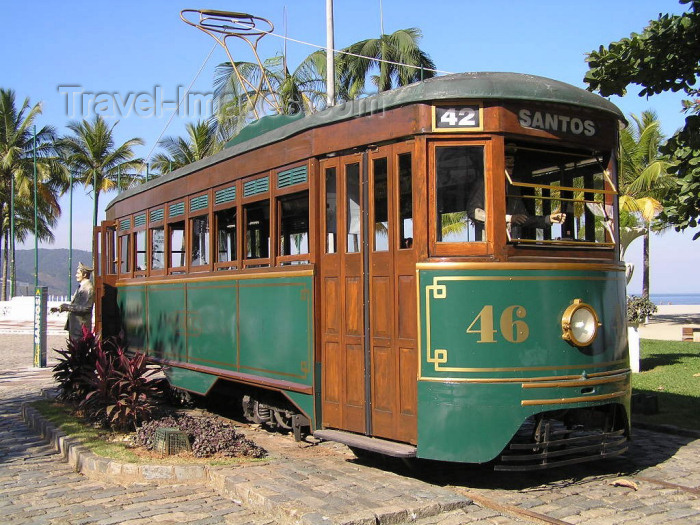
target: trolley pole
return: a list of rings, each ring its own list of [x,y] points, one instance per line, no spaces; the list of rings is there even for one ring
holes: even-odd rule
[[[335,99],[335,77],[334,54],[334,32],[333,9],[333,0],[326,0],[326,18],[327,40],[326,52],[327,84],[327,106],[333,106]]]

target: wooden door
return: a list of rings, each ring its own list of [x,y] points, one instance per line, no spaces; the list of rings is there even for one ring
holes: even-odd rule
[[[326,215],[321,217],[322,244],[321,269],[320,273],[322,301],[322,349],[323,377],[322,394],[324,426],[365,433],[366,429],[366,405],[364,325],[365,321],[364,308],[363,250],[362,205],[363,158],[360,154],[321,162],[321,168],[323,209]]]
[[[95,329],[104,338],[118,335],[121,328],[121,323],[117,301],[116,286],[117,276],[116,227],[113,223],[105,221],[100,225],[96,227],[94,233],[97,252],[94,256],[95,316]]]
[[[379,437],[416,443],[416,397],[417,363],[415,262],[417,257],[413,239],[413,168],[412,145],[384,147],[364,154],[328,160],[321,163],[323,208],[327,211],[321,225],[324,237],[321,270],[323,389],[323,425]]]
[[[418,359],[417,346],[416,250],[413,214],[413,160],[412,145],[389,146],[372,151],[369,156],[369,271],[369,341],[371,361],[371,429],[374,436],[412,443],[416,442],[417,370]]]

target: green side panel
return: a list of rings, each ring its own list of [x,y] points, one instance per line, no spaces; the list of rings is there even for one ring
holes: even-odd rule
[[[144,352],[147,347],[146,302],[146,286],[131,286],[119,288],[117,301],[122,317],[123,323],[123,327],[127,337],[127,342],[131,350],[136,351]]]
[[[239,317],[240,371],[271,378],[285,380],[313,386],[313,282],[311,276],[305,277],[246,280],[239,281]]]
[[[315,430],[315,419],[316,421],[314,410],[314,396],[295,392],[285,391],[285,393],[289,398],[304,414],[308,416],[311,421],[311,428]]]
[[[208,374],[194,371],[175,367],[167,367],[166,374],[168,380],[173,386],[199,394],[204,395],[209,391],[216,381],[218,377]]]
[[[185,285],[180,283],[149,286],[147,307],[148,313],[148,331],[149,355],[162,359],[186,361],[186,327],[187,313],[185,309]]]
[[[575,270],[457,269],[447,270],[419,270],[419,296],[421,348],[418,394],[418,457],[451,461],[482,462],[495,458],[528,416],[546,411],[616,403],[628,406],[630,393],[629,375],[621,381],[586,388],[569,386],[530,388],[523,387],[529,378],[585,377],[592,373],[626,369],[629,365],[626,334],[624,271]],[[594,307],[601,323],[596,340],[589,347],[578,348],[562,340],[562,314],[576,298]],[[585,401],[561,403],[564,399]],[[473,434],[479,439],[468,439]]]
[[[228,281],[226,282],[210,282],[188,283],[187,288],[187,352],[190,363],[232,370],[236,370],[237,360],[237,324],[236,319],[237,297],[237,281]]]

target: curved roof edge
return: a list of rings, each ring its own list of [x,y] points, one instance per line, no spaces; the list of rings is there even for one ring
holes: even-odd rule
[[[607,99],[578,87],[545,77],[516,73],[486,72],[474,72],[448,75],[436,77],[367,97],[345,102],[296,120],[263,134],[225,148],[216,154],[178,169],[171,173],[122,192],[107,205],[107,210],[116,203],[128,197],[244,153],[285,139],[312,128],[355,118],[380,111],[419,102],[462,98],[467,99],[533,100],[551,103],[569,104],[606,112],[626,124],[626,119],[620,109]]]

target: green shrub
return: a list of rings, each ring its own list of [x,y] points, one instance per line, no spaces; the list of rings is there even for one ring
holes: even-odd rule
[[[148,363],[145,355],[138,352],[129,357],[122,341],[115,339],[99,341],[93,333],[84,330],[83,338],[77,341],[68,341],[67,350],[58,352],[62,356],[54,369],[54,376],[58,382],[62,399],[74,402],[89,420],[116,430],[135,430],[140,423],[150,418],[168,388],[167,383],[163,377],[157,377],[161,371],[160,367]]]
[[[645,297],[628,296],[627,301],[627,322],[634,325],[638,325],[646,321],[646,319],[657,311],[657,306],[651,301]]]

